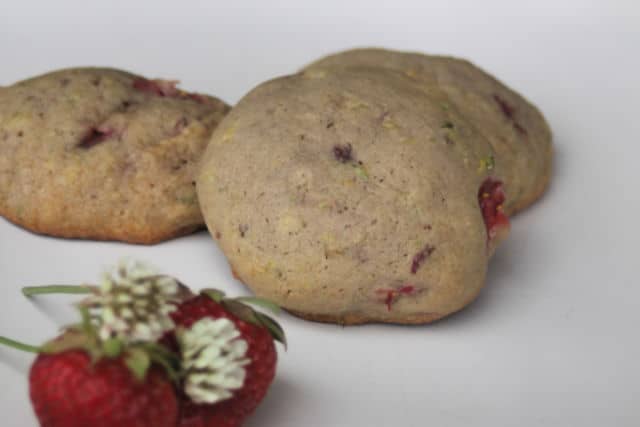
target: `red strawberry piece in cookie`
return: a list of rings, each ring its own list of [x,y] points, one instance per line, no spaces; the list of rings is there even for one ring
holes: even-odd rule
[[[404,284],[393,288],[389,288],[377,289],[376,293],[380,301],[384,303],[387,307],[387,311],[391,311],[393,304],[399,299],[404,296],[412,296],[416,295],[419,291],[414,285],[408,284]]]
[[[157,96],[166,97],[189,99],[202,104],[208,103],[209,99],[205,96],[200,94],[187,92],[181,90],[176,87],[180,81],[176,80],[154,79],[138,78],[133,81],[133,87],[138,90],[144,92]]]
[[[87,134],[80,142],[77,146],[80,148],[88,149],[93,147],[113,137],[115,133],[115,129],[103,126],[99,126],[91,128]]]
[[[176,80],[153,79],[138,78],[133,81],[133,87],[138,90],[159,96],[173,97],[177,96],[181,93],[176,87],[179,82]]]
[[[504,212],[503,206],[506,199],[503,188],[502,182],[489,176],[481,185],[478,192],[478,200],[487,231],[488,245],[494,246],[496,241],[503,239],[507,235],[510,228],[510,223],[508,218]]]

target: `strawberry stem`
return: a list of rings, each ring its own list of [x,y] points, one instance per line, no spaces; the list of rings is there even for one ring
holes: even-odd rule
[[[34,353],[39,353],[42,351],[41,347],[34,346],[23,343],[1,336],[0,337],[0,344],[8,347],[27,352]]]
[[[47,294],[88,294],[93,292],[95,288],[94,286],[86,285],[77,286],[75,285],[50,285],[46,286],[31,286],[22,288],[22,293],[27,297],[38,295]]]

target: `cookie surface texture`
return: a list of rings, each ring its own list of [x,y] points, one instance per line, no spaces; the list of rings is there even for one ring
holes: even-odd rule
[[[60,237],[123,241],[148,244],[189,233],[201,227],[203,222],[195,190],[195,170],[213,130],[228,110],[228,106],[218,99],[177,90],[173,81],[151,80],[115,69],[82,68],[57,71],[20,82],[0,90],[0,214],[15,223],[35,232]]]
[[[549,183],[552,163],[551,132],[544,118],[537,108],[520,95],[469,61],[452,57],[370,48],[349,50],[325,57],[308,66],[307,70],[319,72],[327,69],[365,66],[392,69],[402,73],[426,87],[437,85],[448,95],[448,101],[442,108],[452,107],[459,111],[492,146],[498,158],[484,160],[476,167],[481,168],[492,167],[493,163],[501,162],[503,167],[504,188],[507,198],[504,210],[511,215],[529,206],[543,194]]]
[[[198,195],[208,227],[224,252],[235,275],[258,295],[271,299],[298,316],[314,320],[347,324],[382,322],[410,324],[430,322],[461,309],[476,297],[484,283],[489,257],[508,231],[502,186],[509,169],[500,160],[492,143],[450,100],[449,93],[438,84],[412,78],[396,70],[379,67],[358,66],[311,70],[266,82],[247,94],[214,131],[198,176]],[[491,167],[478,166],[492,158]]]

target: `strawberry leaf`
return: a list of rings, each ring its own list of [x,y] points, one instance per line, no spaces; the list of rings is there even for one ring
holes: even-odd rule
[[[270,333],[274,339],[284,345],[285,349],[287,348],[287,344],[286,337],[284,331],[280,325],[274,320],[268,316],[262,313],[256,312],[255,315],[258,319],[261,325],[265,327]]]
[[[179,366],[181,360],[180,356],[162,345],[155,343],[148,342],[145,342],[137,344],[135,346],[143,349],[150,355],[155,355],[162,358],[167,361],[172,365]]]
[[[150,360],[161,366],[165,371],[171,381],[176,385],[180,383],[180,375],[177,369],[174,367],[164,358],[160,356],[156,353],[149,353]]]
[[[181,361],[179,356],[161,345],[154,343],[142,343],[137,345],[144,350],[148,355],[152,362],[156,363],[162,367],[172,381],[177,385],[180,381],[180,365]]]
[[[184,301],[189,299],[195,296],[194,294],[189,287],[188,287],[183,283],[177,279],[173,278],[176,282],[178,284],[179,288],[177,295],[180,301]],[[172,277],[170,276],[165,276],[168,277]]]
[[[238,297],[233,300],[240,302],[244,304],[248,304],[262,308],[272,312],[276,315],[280,314],[281,310],[279,306],[273,302],[269,300],[255,297]]]
[[[201,291],[201,293],[209,297],[215,301],[215,302],[220,303],[223,299],[225,297],[225,293],[222,291],[215,289],[205,289]]]
[[[138,381],[143,381],[145,378],[151,363],[151,360],[149,355],[144,349],[140,348],[132,348],[128,350],[127,355],[125,359],[125,363],[134,376]]]
[[[257,314],[252,308],[237,301],[232,299],[223,299],[221,303],[225,309],[240,319],[244,321],[258,325],[261,323],[256,316]]]
[[[116,338],[111,338],[106,340],[102,343],[102,347],[103,353],[106,357],[113,358],[117,357],[122,353],[123,347],[123,343],[120,339]]]

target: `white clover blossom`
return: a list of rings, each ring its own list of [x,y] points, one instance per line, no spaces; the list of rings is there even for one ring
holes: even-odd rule
[[[246,374],[245,366],[251,362],[246,356],[248,348],[247,342],[240,337],[240,333],[231,320],[224,318],[216,319],[204,318],[195,323],[188,329],[180,331],[178,335],[182,356],[182,366],[185,373],[184,389],[186,394],[196,403],[202,403],[211,404],[231,398],[234,390],[239,389],[243,386]]]
[[[85,303],[90,307],[93,320],[96,322],[100,339],[119,338],[126,342],[149,341],[155,341],[162,337],[164,333],[175,328],[170,313],[176,310],[179,299],[180,286],[176,280],[167,276],[160,275],[151,267],[139,261],[126,259],[121,261],[115,269],[104,274],[99,287],[93,296],[89,297]]]

